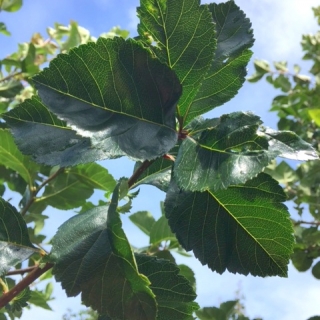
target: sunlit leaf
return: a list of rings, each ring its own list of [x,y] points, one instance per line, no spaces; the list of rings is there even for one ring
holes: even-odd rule
[[[293,245],[292,226],[287,209],[282,203],[287,198],[277,182],[267,175],[263,173],[241,185],[231,186],[227,189],[218,191],[192,192],[182,191],[173,183],[170,188],[165,201],[166,214],[171,228],[184,248],[188,251],[193,250],[194,254],[200,261],[219,273],[223,273],[226,269],[233,273],[250,274],[260,276],[280,275],[278,276],[287,276],[287,266]]]

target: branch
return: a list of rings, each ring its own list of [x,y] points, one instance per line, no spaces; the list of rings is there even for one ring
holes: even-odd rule
[[[22,291],[35,281],[38,278],[47,271],[52,268],[54,264],[50,263],[46,263],[46,265],[42,268],[38,266],[32,271],[21,281],[14,287],[10,290],[2,295],[0,298],[0,309],[4,307],[12,300]]]
[[[15,73],[14,73],[7,76],[1,79],[0,78],[0,83],[3,82],[4,82],[11,79],[12,78],[18,75],[22,74],[22,71],[20,71]]]
[[[10,270],[12,271],[7,272],[6,276],[22,274],[30,272],[38,267],[38,265],[34,265],[36,266],[29,267],[22,269]]]
[[[145,160],[142,164],[133,174],[128,181],[128,185],[130,189],[132,186],[143,172],[154,162],[154,160],[148,161],[150,160]]]
[[[64,168],[59,168],[58,170],[44,181],[42,183],[38,188],[32,191],[32,195],[30,198],[30,199],[26,205],[21,211],[21,215],[25,215],[28,210],[30,207],[34,202],[36,198],[36,196],[43,187],[58,176],[58,175],[64,171]]]
[[[313,221],[307,222],[309,221],[298,220],[300,221],[295,221],[294,223],[295,227],[297,225],[306,224],[316,226],[320,226],[320,221]]]

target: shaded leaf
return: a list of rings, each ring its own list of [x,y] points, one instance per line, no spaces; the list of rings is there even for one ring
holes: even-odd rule
[[[12,205],[4,200],[5,199],[0,198],[0,262],[1,260],[0,269],[0,276],[6,273],[10,268],[23,261],[27,259],[34,253],[40,251],[34,247],[30,241],[28,234],[27,226],[22,217]]]
[[[150,235],[150,233],[155,222],[155,220],[151,213],[147,211],[139,211],[129,216],[129,219],[142,231],[147,235]]]
[[[250,274],[260,276],[280,275],[278,276],[287,276],[287,266],[293,245],[293,231],[287,209],[281,202],[285,201],[286,197],[281,187],[268,175],[262,173],[242,185],[232,185],[226,190],[199,192],[192,192],[182,191],[173,182],[169,190],[165,201],[166,215],[169,221],[169,225],[183,247],[188,251],[192,250],[197,258],[213,270],[222,273],[227,270],[233,273]]]
[[[201,191],[209,189],[214,190],[225,188],[232,184],[236,184],[243,183],[254,177],[264,169],[272,159],[276,157],[278,153],[277,151],[268,151],[268,144],[267,140],[259,135],[257,131],[261,122],[259,117],[249,113],[236,112],[221,117],[219,124],[201,132],[201,134],[196,134],[193,140],[192,133],[183,141],[174,165],[174,175],[178,185],[186,190],[197,191]]]
[[[11,80],[2,82],[0,84],[0,97],[7,98],[14,98],[17,94],[21,93],[20,92],[23,88],[22,84],[19,81],[12,79]]]
[[[166,320],[170,319],[181,320],[195,319],[192,316],[193,312],[199,308],[197,303],[195,301],[196,295],[188,281],[183,276],[179,275],[179,268],[174,264],[166,260],[156,258],[140,254],[135,254],[139,272],[147,276],[151,283],[150,287],[156,296],[156,301],[158,305],[158,311],[157,320]]]
[[[86,306],[90,306],[101,314],[106,314],[111,318],[127,320],[155,319],[157,310],[153,292],[148,288],[149,282],[146,277],[138,273],[132,251],[121,226],[121,221],[117,212],[119,184],[114,191],[110,206],[97,207],[70,219],[61,226],[52,241],[52,251],[50,256],[55,265],[52,271],[57,281],[61,283],[68,296],[75,296],[82,292],[82,300]]]
[[[200,320],[226,320],[226,313],[222,310],[216,307],[205,307],[195,312],[197,316]]]
[[[313,276],[317,279],[320,279],[320,261],[319,261],[313,266],[312,271]]]
[[[253,44],[254,41],[251,26],[251,22],[233,1],[218,4],[212,3],[208,6],[216,26],[217,47],[212,65],[203,80],[202,85],[192,103],[188,107],[188,111],[186,117],[186,122],[188,122],[197,116],[211,110],[216,107],[221,105],[233,98],[244,83],[247,72],[246,67],[251,57],[252,53],[249,49]]]
[[[192,287],[195,292],[196,290],[196,281],[194,273],[192,269],[188,266],[183,264],[179,264],[178,266],[180,270],[180,275],[184,276],[189,282]]]
[[[163,241],[177,240],[176,239],[175,235],[171,232],[170,227],[169,227],[167,218],[165,216],[161,216],[152,226],[150,233],[150,244],[155,245],[160,243]]]
[[[28,301],[30,303],[38,307],[40,307],[46,310],[52,310],[50,306],[48,305],[46,296],[41,292],[36,290],[30,292],[30,297]]]
[[[181,86],[174,72],[156,59],[139,43],[131,39],[125,40],[119,37],[111,39],[100,38],[96,43],[91,42],[71,50],[69,54],[61,54],[56,59],[52,60],[49,67],[33,78],[40,97],[44,104],[61,119],[66,121],[81,136],[90,138],[94,146],[99,145],[101,150],[107,150],[117,156],[127,155],[138,160],[153,159],[164,154],[174,146],[177,140],[175,117],[175,106],[181,94]]]
[[[179,115],[187,117],[189,107],[198,91],[205,74],[212,62],[216,45],[215,30],[211,15],[207,6],[200,6],[200,1],[188,0],[179,1],[147,0],[142,0],[140,6],[137,10],[140,21],[138,27],[138,31],[141,38],[147,41],[151,38],[157,44],[157,48],[152,47],[160,61],[165,63],[175,71],[183,87],[183,93],[178,105],[179,111]]]

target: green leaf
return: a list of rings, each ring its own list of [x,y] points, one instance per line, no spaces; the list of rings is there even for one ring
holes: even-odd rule
[[[226,313],[222,310],[216,307],[205,307],[195,312],[197,316],[200,320],[227,320]]]
[[[59,119],[47,109],[37,96],[33,96],[32,100],[26,100],[18,107],[5,114],[2,115],[11,128],[13,134],[16,142],[20,150],[25,154],[32,155],[35,161],[52,166],[57,165],[64,167],[72,166],[81,163],[91,162],[107,158],[112,158],[116,157],[112,150],[103,149],[99,143],[93,145],[89,138],[84,138],[76,134],[76,132],[67,127],[65,123]]]
[[[295,133],[291,131],[277,131],[269,128],[265,128],[260,131],[269,139],[269,150],[272,152],[277,152],[280,157],[282,157],[294,160],[298,160],[302,161],[319,159],[317,153],[313,147],[308,143],[303,140]]]
[[[170,227],[169,227],[167,218],[165,216],[161,216],[152,226],[152,228],[150,232],[150,244],[155,245],[156,245],[164,241],[176,240],[176,239],[175,235],[171,232]]]
[[[254,66],[257,72],[260,73],[264,74],[271,73],[272,71],[268,62],[264,60],[255,59],[254,62]]]
[[[35,47],[33,43],[29,43],[31,44],[28,44],[28,49],[27,53],[25,57],[22,61],[21,68],[22,72],[24,72],[28,74],[28,76],[31,76],[39,72],[39,66],[36,64],[35,63],[37,56],[36,48]]]
[[[188,266],[183,264],[179,264],[178,266],[180,270],[180,275],[184,276],[189,282],[192,287],[195,292],[196,290],[196,281],[194,273],[192,269]]]
[[[150,235],[150,233],[155,222],[155,220],[151,213],[147,211],[139,211],[129,216],[129,219],[142,231],[147,235]]]
[[[61,49],[64,50],[69,50],[74,47],[79,46],[77,45],[81,44],[81,37],[79,33],[79,28],[77,22],[73,21],[71,21],[70,24],[69,28],[70,28],[69,32],[69,36],[67,40],[62,44]]]
[[[79,175],[73,173],[73,169],[69,170],[68,170],[58,175],[51,183],[46,186],[44,191],[41,197],[35,200],[38,202],[42,202],[55,208],[66,210],[75,208],[85,205],[86,199],[90,198],[94,191],[91,182],[90,178],[86,179],[89,180],[89,185],[86,180],[83,179],[84,175],[82,175],[82,180],[79,179]],[[74,169],[77,173],[82,170]]]
[[[61,226],[52,241],[52,251],[50,256],[55,265],[52,271],[57,281],[61,283],[68,296],[75,296],[82,292],[82,300],[84,304],[93,308],[101,314],[106,314],[112,318],[124,320],[147,320],[156,319],[157,309],[153,294],[148,285],[150,284],[147,278],[138,272],[132,251],[121,226],[121,221],[117,212],[119,184],[114,191],[110,206],[97,207],[70,219]]]
[[[173,164],[172,160],[166,159],[162,157],[157,159],[145,170],[143,172],[132,186],[134,188],[142,184],[147,184],[155,186],[161,190],[166,192],[168,188],[171,178],[171,169]],[[139,169],[143,162],[136,162],[134,169],[134,172]]]
[[[45,105],[61,119],[66,121],[80,136],[89,138],[94,146],[99,145],[101,150],[107,150],[117,156],[126,155],[138,160],[153,159],[166,153],[174,146],[177,140],[175,117],[176,104],[181,94],[181,86],[174,72],[154,58],[150,51],[144,48],[142,44],[131,39],[125,40],[119,37],[111,39],[100,38],[96,43],[91,42],[71,50],[69,54],[61,54],[56,59],[52,60],[49,67],[33,78],[40,97]]]
[[[178,107],[180,116],[187,116],[189,107],[198,91],[204,76],[212,62],[216,45],[215,32],[212,17],[207,6],[200,6],[200,1],[188,0],[175,1],[151,0],[142,0],[141,5],[137,10],[140,21],[138,28],[139,36],[148,41],[150,37],[158,46],[153,48],[158,58],[175,71],[183,87],[182,97],[180,98]]]
[[[291,84],[288,78],[282,74],[280,75],[274,79],[273,84],[275,88],[279,88],[284,92],[289,92],[291,89]]]
[[[199,308],[197,303],[195,301],[196,295],[188,280],[179,274],[179,268],[174,264],[166,260],[156,258],[140,254],[135,255],[139,271],[146,276],[147,276],[151,283],[150,287],[156,296],[156,301],[158,305],[158,311],[157,320],[166,320],[170,319],[179,320],[189,320],[194,319],[192,316],[193,312]]]
[[[11,34],[7,29],[6,25],[2,22],[0,22],[0,33],[6,35],[6,36],[10,36]]]
[[[308,112],[311,118],[317,125],[318,126],[320,127],[320,109],[310,109],[312,110],[308,110]]]
[[[254,41],[250,21],[233,1],[219,4],[211,3],[209,9],[216,26],[217,47],[212,65],[202,81],[202,85],[197,94],[193,102],[188,106],[188,110],[185,117],[186,123],[199,115],[209,111],[216,107],[221,105],[233,98],[244,83],[247,72],[246,67],[251,57],[252,53],[249,49],[253,44]]]
[[[320,279],[320,261],[319,261],[313,266],[312,271],[313,276],[317,279]]]
[[[313,260],[308,254],[305,250],[297,250],[291,255],[291,259],[293,264],[298,271],[303,272],[308,270],[311,266],[313,262]]]
[[[40,307],[47,310],[52,310],[50,306],[48,305],[46,297],[42,292],[38,291],[32,291],[30,292],[31,296],[28,302],[38,307]]]
[[[11,134],[8,130],[4,130],[0,129],[0,139],[1,143],[0,148],[0,163],[9,168],[15,171],[31,186],[33,185],[34,181],[34,175],[38,170],[38,166],[27,157],[22,154],[18,149]]]
[[[256,276],[287,275],[287,266],[293,245],[292,226],[287,209],[281,202],[285,201],[286,197],[281,187],[268,175],[263,173],[241,185],[232,185],[226,190],[199,192],[192,192],[182,191],[173,182],[168,192],[165,202],[166,215],[169,221],[169,225],[183,247],[188,251],[193,250],[196,257],[210,268],[222,274],[226,269],[232,273],[251,274]]]
[[[114,189],[116,185],[116,181],[108,171],[107,169],[100,165],[95,163],[86,164],[80,165],[69,170],[69,174],[76,176],[80,181],[92,187],[93,188],[103,190],[111,193]]]
[[[261,137],[257,131],[261,122],[259,117],[249,113],[236,112],[231,114],[222,116],[219,124],[201,132],[201,134],[195,131],[194,140],[192,131],[183,142],[174,165],[174,175],[178,185],[186,190],[195,191],[203,191],[208,189],[215,190],[226,188],[232,184],[236,184],[243,183],[260,173],[271,160],[277,156],[278,152],[268,151],[268,143],[265,138]]]
[[[0,276],[6,273],[10,268],[23,261],[27,259],[34,253],[40,251],[34,247],[30,241],[28,234],[27,227],[22,217],[12,205],[4,200],[5,199],[0,198],[0,262],[1,260],[0,269]]]
[[[0,10],[3,10],[9,12],[14,12],[20,9],[22,5],[22,0],[1,0],[0,5]]]
[[[0,84],[0,97],[11,99],[9,98],[13,98],[20,93],[23,88],[23,87],[21,83],[22,82],[13,79],[6,81],[2,81]]]

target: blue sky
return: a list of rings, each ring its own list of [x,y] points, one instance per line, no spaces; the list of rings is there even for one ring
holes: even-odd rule
[[[244,296],[248,316],[253,317],[262,316],[264,320],[291,319],[304,319],[320,313],[319,297],[320,293],[320,286],[310,273],[299,273],[290,266],[288,278],[259,278],[248,276],[234,275],[227,272],[221,276],[212,272],[193,258],[178,261],[190,265],[196,273],[198,300],[201,306],[217,305],[222,302],[235,297],[235,293],[239,288]],[[11,14],[0,12],[0,20],[5,22],[12,35],[11,37],[0,36],[0,54],[1,58],[15,51],[18,42],[28,41],[34,32],[45,34],[46,27],[53,26],[55,22],[67,24],[72,20],[76,21],[83,27],[89,30],[92,35],[96,37],[116,25],[129,30],[134,37],[138,20],[134,9],[139,5],[139,0],[75,0],[63,1],[25,0],[22,8],[19,12]],[[287,60],[292,68],[294,63],[300,63],[302,52],[300,47],[301,35],[318,31],[311,7],[319,4],[319,0],[235,0],[252,22],[255,38],[253,59],[265,59],[271,61]],[[263,82],[256,84],[246,83],[239,93],[233,100],[209,113],[208,118],[235,111],[252,111],[260,116],[267,126],[275,128],[277,120],[274,114],[269,113],[271,102],[277,92]],[[50,303],[55,312],[49,312],[39,309],[33,309],[24,313],[22,319],[41,319],[51,320],[61,319],[67,308],[71,308],[75,311],[80,308],[80,298],[66,299],[58,283],[55,290],[56,300]],[[135,200],[132,212],[140,210],[148,210],[159,216],[159,201],[164,199],[164,194],[152,187],[141,187],[140,196]],[[134,163],[124,159],[103,162],[115,177],[130,176]],[[53,235],[57,227],[72,214],[49,209],[50,220],[45,229],[47,233]],[[140,246],[146,243],[146,238],[124,217],[123,222],[130,241],[135,245]],[[302,64],[305,74],[308,69],[308,63]],[[254,72],[251,61],[249,65],[249,74]]]

